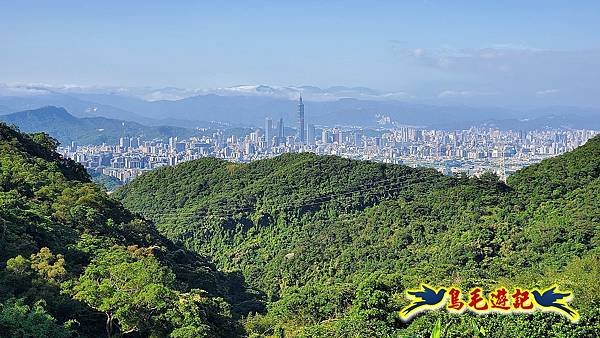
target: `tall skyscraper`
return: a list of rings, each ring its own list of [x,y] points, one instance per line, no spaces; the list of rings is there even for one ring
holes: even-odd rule
[[[360,130],[356,130],[354,134],[354,145],[357,146],[362,146],[362,131]]]
[[[310,145],[315,145],[315,136],[316,130],[314,125],[312,124],[308,124],[307,133],[307,144]]]
[[[120,137],[119,141],[119,145],[120,147],[125,149],[129,148],[130,145],[129,142],[130,141],[129,138],[124,137]]]
[[[265,121],[265,142],[266,148],[270,148],[272,140],[272,129],[273,131],[272,119],[270,118],[266,118]]]
[[[139,146],[139,138],[132,138],[134,137],[130,138],[129,143],[130,143],[130,147],[134,148],[138,148]]]
[[[325,129],[323,129],[322,132],[322,143],[326,144],[329,143],[329,132]]]
[[[298,138],[300,143],[305,143],[306,139],[305,130],[305,119],[304,106],[302,98],[302,96],[300,95],[297,114],[298,114]]]
[[[277,141],[279,144],[285,142],[284,127],[284,125],[283,118],[280,118],[277,128]]]

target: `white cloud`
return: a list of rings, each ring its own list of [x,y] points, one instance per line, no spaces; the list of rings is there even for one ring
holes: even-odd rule
[[[478,48],[458,48],[449,45],[445,45],[438,48],[430,48],[426,49],[422,47],[414,48],[406,48],[399,44],[394,44],[393,47],[396,54],[404,58],[411,58],[427,66],[450,71],[456,71],[474,73],[490,72],[490,71],[501,74],[511,72],[524,63],[541,58],[546,58],[552,51],[544,50],[528,46],[515,44],[494,44]]]
[[[411,65],[422,68],[422,73],[429,77],[429,91],[439,98],[469,98],[482,95],[483,91],[500,92],[503,98],[514,103],[540,103],[535,98],[560,96],[562,104],[573,104],[598,105],[598,98],[594,93],[598,92],[600,73],[600,48],[573,50],[548,50],[520,44],[491,44],[475,48],[459,48],[452,46],[441,46],[436,48],[424,46],[408,46],[404,44],[395,44],[394,54],[402,61],[401,66]],[[505,103],[491,97],[485,102]]]
[[[42,88],[25,85],[14,85],[0,84],[0,96],[32,96],[49,94],[50,92],[49,90]]]
[[[482,91],[459,90],[445,90],[447,91],[443,91],[438,94],[438,98],[465,98],[474,97],[489,96],[493,96],[500,95],[500,93],[499,92],[491,91],[486,92]]]
[[[546,90],[541,90],[536,92],[536,95],[539,96],[546,96],[555,94],[559,92],[559,90],[557,89],[544,89]]]
[[[115,94],[142,99],[148,101],[166,100],[173,101],[200,95],[214,94],[224,96],[260,96],[296,100],[301,92],[303,97],[310,101],[334,101],[344,98],[349,98],[371,100],[402,100],[415,98],[410,94],[402,91],[381,91],[364,87],[349,87],[339,86],[327,88],[320,88],[312,86],[278,86],[256,85],[243,85],[227,87],[203,89],[191,89],[171,87],[158,88],[146,87],[114,87],[67,85],[30,84],[0,84],[0,96],[28,96],[49,94],[53,93],[74,94]]]

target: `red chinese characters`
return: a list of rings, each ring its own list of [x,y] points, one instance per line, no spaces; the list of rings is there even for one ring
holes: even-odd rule
[[[489,306],[487,300],[481,296],[482,291],[481,288],[475,288],[469,293],[470,299],[468,306],[473,309],[479,311],[483,311],[487,310]]]
[[[450,310],[454,311],[459,312],[465,307],[465,302],[460,299],[461,290],[460,290],[456,288],[452,288],[448,293],[449,293],[450,297],[449,303],[447,305],[447,309]]]
[[[495,292],[490,293],[490,299],[491,309],[501,310],[503,311],[507,311],[511,309],[509,301],[508,294],[507,290],[504,288],[500,288],[495,290]]]
[[[465,310],[482,315],[491,313],[502,314],[525,314],[537,311],[558,313],[575,323],[579,320],[579,313],[568,304],[572,299],[572,291],[559,290],[558,285],[553,285],[545,289],[531,289],[517,288],[511,289],[501,286],[488,291],[481,287],[474,287],[463,296],[463,292],[460,287],[452,286],[447,289],[443,287],[437,289],[422,283],[422,289],[406,291],[412,301],[400,313],[401,318],[406,321],[419,312],[426,310],[435,310],[445,306],[446,310],[455,314],[462,314]]]
[[[518,310],[529,310],[533,309],[534,306],[532,302],[531,303],[530,295],[529,291],[523,290],[522,292],[520,288],[516,288],[515,292],[511,295],[514,300],[513,305],[513,309]]]

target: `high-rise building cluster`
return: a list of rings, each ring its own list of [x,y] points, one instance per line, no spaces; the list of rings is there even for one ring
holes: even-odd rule
[[[546,130],[518,131],[476,127],[454,131],[426,129],[391,124],[383,128],[349,128],[320,126],[312,123],[305,125],[304,104],[300,98],[297,109],[297,128],[287,136],[283,118],[274,123],[270,116],[265,119],[264,126],[244,135],[239,135],[227,130],[215,130],[212,134],[184,139],[173,137],[166,140],[156,139],[149,140],[141,137],[121,137],[116,145],[103,144],[83,146],[73,143],[69,146],[58,148],[63,155],[82,163],[87,169],[118,178],[125,182],[148,170],[210,156],[237,162],[247,162],[293,152],[307,152],[380,162],[432,167],[446,174],[452,175],[462,173],[478,175],[486,171],[492,171],[504,178],[519,169],[548,157],[564,153],[581,145],[600,132],[592,130]]]

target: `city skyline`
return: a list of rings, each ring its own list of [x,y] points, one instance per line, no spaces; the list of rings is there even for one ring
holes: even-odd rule
[[[212,337],[216,338],[379,337],[592,337],[599,331],[600,224],[600,1],[336,0],[273,1],[269,0],[140,1],[22,0],[0,2],[0,160],[0,337]]]
[[[321,155],[334,155],[352,159],[407,165],[414,167],[431,167],[447,175],[465,174],[478,176],[486,172],[496,173],[503,181],[513,172],[552,156],[556,156],[579,147],[600,132],[596,130],[560,130],[504,131],[492,128],[474,127],[464,130],[433,130],[391,125],[374,135],[372,131],[359,128],[323,127],[316,129],[314,124],[309,124],[306,141],[302,142],[297,131],[286,137],[282,134],[283,118],[278,121],[277,136],[270,137],[273,131],[272,119],[267,117],[263,127],[240,137],[234,135],[226,136],[223,131],[216,131],[209,135],[180,139],[172,136],[166,141],[158,139],[150,140],[139,137],[122,136],[117,145],[79,145],[74,142],[68,146],[58,148],[60,153],[81,163],[90,171],[114,177],[126,182],[149,170],[207,157],[214,157],[233,162],[243,163],[272,157],[287,153],[309,152]]]

